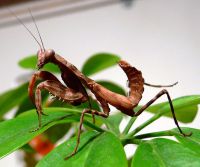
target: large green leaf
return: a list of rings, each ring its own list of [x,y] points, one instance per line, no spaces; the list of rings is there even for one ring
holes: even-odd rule
[[[114,135],[111,133],[107,132],[99,134],[90,131],[81,135],[81,140],[77,154],[67,160],[63,159],[72,152],[75,146],[76,142],[76,137],[62,144],[56,148],[40,161],[37,165],[37,167],[49,167],[53,166],[62,167],[109,167],[113,166],[118,167],[127,167],[127,162],[126,158],[125,153],[119,139]]]
[[[132,167],[183,167],[199,167],[200,165],[200,156],[195,152],[187,148],[183,145],[171,140],[162,138],[158,138],[151,140],[142,142],[137,149],[135,154],[132,160]]]
[[[55,124],[66,123],[75,122],[79,121],[80,117],[80,111],[74,109],[60,108],[46,108],[48,109],[44,109],[44,112],[49,115],[47,116],[42,116],[42,123],[43,127],[39,130],[35,132],[29,132],[37,128],[38,124],[38,121],[37,116],[35,110],[28,111],[21,114],[17,117],[13,119],[6,121],[0,122],[0,157],[2,157],[8,154],[21,147],[33,138]],[[87,125],[97,130],[102,130],[99,128],[87,121],[84,121],[86,125]]]
[[[28,84],[27,83],[20,85],[20,86],[5,92],[4,93],[0,95],[0,117],[1,117],[10,110],[17,106],[21,103],[22,103],[24,99],[28,96],[27,92],[28,88]]]
[[[23,58],[23,59],[18,62],[19,66],[26,69],[33,69],[33,70],[37,69],[37,55],[31,55],[31,56]],[[56,73],[60,73],[60,72],[59,68],[55,65],[51,63],[49,63],[45,65],[43,69],[49,71]]]
[[[197,113],[198,109],[198,104],[200,104],[200,95],[193,95],[189,96],[185,96],[177,98],[173,100],[173,104],[175,111],[177,119],[182,122],[187,123],[192,122],[194,119]],[[164,115],[168,117],[172,117],[170,107],[168,102],[164,102],[162,103],[158,103],[160,104],[153,105],[147,108],[146,110],[153,113],[159,113],[157,112],[164,113]]]
[[[200,157],[200,131],[199,129],[189,128],[183,128],[182,126],[181,130],[182,129],[184,133],[188,133],[188,135],[191,131],[192,133],[193,134],[189,137],[184,137],[180,135],[176,134],[178,135],[175,135],[176,139],[186,147],[192,150],[193,151],[195,151]],[[175,129],[173,130],[177,131],[179,130]]]
[[[97,83],[114,92],[122,95],[126,95],[126,94],[123,88],[117,84],[112,82],[103,80],[99,80],[98,82],[97,80]]]
[[[89,76],[106,69],[117,64],[120,59],[120,57],[116,55],[108,53],[98,53],[94,55],[89,58],[84,64],[82,68],[82,72],[87,76]]]

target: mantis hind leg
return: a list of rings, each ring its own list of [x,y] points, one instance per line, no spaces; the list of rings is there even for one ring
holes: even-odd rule
[[[175,123],[180,133],[184,136],[191,136],[191,133],[187,134],[184,133],[180,127],[176,118],[176,117],[172,101],[169,94],[167,90],[164,89],[160,91],[156,96],[143,106],[140,108],[140,110],[135,113],[134,116],[138,116],[147,108],[153,103],[160,97],[165,94],[166,94],[168,99],[172,115]]]

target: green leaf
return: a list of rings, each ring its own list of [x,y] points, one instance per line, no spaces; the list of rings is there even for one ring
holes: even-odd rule
[[[127,167],[127,162],[126,158],[125,153],[119,139],[114,135],[111,133],[107,132],[99,134],[95,132],[90,131],[81,135],[81,138],[79,148],[77,154],[67,160],[63,159],[72,152],[75,146],[76,142],[76,137],[62,144],[56,148],[41,160],[37,165],[37,167],[46,167],[55,166],[64,167],[68,167],[66,166],[73,167],[112,167],[110,166],[119,167]]]
[[[91,104],[93,110],[94,109],[98,111],[100,111],[101,110],[99,105],[97,101],[94,99],[90,97],[89,96]],[[75,107],[77,107],[83,110],[83,109],[88,108],[89,108],[89,103],[88,101],[86,102],[81,104],[81,105]]]
[[[97,83],[114,92],[122,95],[126,95],[126,94],[123,88],[117,84],[109,81],[101,80],[99,81],[97,81]]]
[[[19,66],[25,69],[31,69],[36,70],[37,68],[37,55],[31,55],[31,56],[23,58],[23,59],[18,62]],[[60,72],[59,68],[55,65],[51,63],[46,64],[43,68],[43,70],[49,71],[55,73],[60,73]]]
[[[117,135],[121,134],[120,133],[120,131],[119,127],[121,122],[123,118],[123,114],[120,112],[117,113],[113,115],[111,115],[107,118],[105,123],[108,128],[109,129]]]
[[[29,98],[28,95],[19,105],[19,106],[15,114],[15,117],[23,112],[30,110],[35,108],[35,107],[32,102]]]
[[[48,137],[49,140],[53,143],[55,143],[65,135],[71,127],[71,124],[69,123],[65,123],[67,124],[62,124],[56,125],[52,127],[51,127],[47,130],[44,132],[44,135]]]
[[[191,150],[187,148],[183,145],[171,140],[162,138],[158,138],[156,139],[150,140],[142,142],[137,149],[134,156],[132,160],[132,167],[183,167],[189,167],[187,166],[195,167],[199,167],[200,165],[200,156]]]
[[[117,64],[120,59],[120,57],[116,55],[108,53],[98,53],[94,55],[89,58],[84,64],[82,68],[82,72],[87,76],[89,76],[106,69]]]
[[[176,139],[182,144],[186,147],[192,150],[193,151],[195,151],[200,157],[200,131],[199,129],[189,128],[185,128],[181,127],[181,129],[182,129],[184,133],[188,133],[188,135],[191,131],[192,133],[193,134],[189,137],[184,137],[180,135],[176,134],[178,135],[175,135]],[[177,131],[179,130],[175,129],[173,130]]]
[[[21,103],[22,103],[24,99],[28,96],[27,92],[28,88],[28,84],[26,83],[24,84],[23,84],[15,88],[5,92],[4,93],[0,95],[0,117],[1,117],[6,113],[12,109],[17,106]]]
[[[186,123],[192,122],[194,119],[197,113],[198,109],[198,104],[200,104],[200,95],[192,95],[190,96],[185,96],[174,99],[173,102],[174,107],[176,116],[179,121]],[[168,117],[172,117],[170,107],[168,102],[164,102],[162,103],[156,104],[149,107],[146,110],[153,113],[157,113],[159,112],[163,114],[163,115]]]
[[[36,111],[34,110],[29,111],[21,114],[17,117],[13,119],[6,121],[0,122],[0,157],[2,157],[12,152],[21,147],[33,138],[39,134],[43,132],[50,127],[57,124],[75,122],[79,122],[80,116],[80,111],[74,109],[60,108],[46,108],[48,109],[44,109],[44,112],[49,115],[47,116],[42,116],[42,125],[43,127],[39,130],[35,132],[30,132],[35,129],[36,129],[38,125],[38,121]],[[91,128],[101,131],[103,131],[98,127],[85,120],[84,123],[88,126],[93,127]],[[87,117],[89,115],[86,115],[86,119]]]

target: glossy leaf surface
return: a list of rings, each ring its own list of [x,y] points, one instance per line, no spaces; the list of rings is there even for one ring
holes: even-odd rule
[[[182,122],[187,123],[192,122],[194,119],[197,113],[198,109],[198,104],[200,104],[200,95],[192,95],[190,96],[185,96],[174,99],[173,102],[174,107],[177,119]],[[149,107],[146,110],[153,113],[157,113],[159,112],[164,114],[165,116],[172,117],[170,107],[168,102],[164,102],[162,103],[156,104]]]
[[[81,141],[77,154],[67,160],[63,159],[72,152],[75,146],[76,142],[76,137],[71,139],[63,144],[62,144],[56,148],[40,161],[37,167],[51,167],[49,166],[70,167],[109,167],[113,166],[118,167],[127,167],[127,162],[124,150],[118,138],[111,133],[107,132],[98,134],[98,133],[91,131],[90,131],[81,135]]]
[[[156,139],[145,141],[141,143],[137,149],[135,154],[132,160],[132,164],[130,165],[133,167],[166,167],[186,167],[190,166],[192,167],[196,167],[200,166],[200,156],[195,152],[189,149],[183,145],[171,140],[162,138],[156,138]]]
[[[108,53],[98,53],[92,56],[87,60],[86,61],[83,66],[82,69],[83,74],[87,76],[89,76],[99,72],[113,66],[117,64],[120,59],[120,57],[116,55]]]

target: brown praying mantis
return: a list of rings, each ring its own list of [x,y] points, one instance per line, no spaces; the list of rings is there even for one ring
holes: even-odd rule
[[[51,94],[64,102],[74,105],[78,105],[85,102],[89,101],[89,108],[84,109],[81,115],[80,120],[76,145],[72,153],[66,157],[66,159],[72,156],[77,152],[80,141],[80,136],[84,118],[85,113],[92,114],[94,123],[94,116],[96,115],[107,118],[109,115],[110,110],[109,105],[110,104],[123,113],[129,116],[134,117],[139,116],[142,112],[159,98],[163,95],[167,96],[172,114],[174,121],[180,133],[184,136],[189,136],[192,134],[185,134],[181,129],[176,118],[174,109],[172,101],[168,92],[166,89],[161,90],[158,94],[143,106],[136,112],[134,110],[142,98],[142,94],[144,90],[144,85],[156,87],[169,87],[173,86],[177,84],[177,82],[171,85],[154,85],[144,82],[141,71],[138,70],[125,61],[121,59],[118,64],[127,76],[129,82],[128,86],[130,90],[129,91],[129,95],[125,96],[120,94],[115,93],[109,90],[96,82],[79,71],[75,66],[59,55],[55,53],[55,51],[51,49],[45,49],[44,45],[35,20],[30,11],[33,21],[35,25],[40,38],[40,43],[32,33],[16,15],[12,12],[20,23],[24,26],[33,37],[39,45],[40,49],[37,54],[37,63],[38,71],[34,74],[30,80],[28,90],[29,96],[36,108],[38,119],[39,124],[37,130],[42,127],[41,120],[41,116],[46,114],[42,110],[42,102],[41,91],[44,90],[48,91]],[[53,74],[47,71],[42,71],[38,70],[48,63],[52,63],[58,66],[61,72],[61,77],[65,84],[65,85],[60,82]],[[89,96],[86,90],[86,88],[92,92],[96,99],[100,104],[102,108],[103,112],[92,109]],[[34,92],[35,84],[38,79],[44,80],[38,84],[35,90],[35,95]]]

